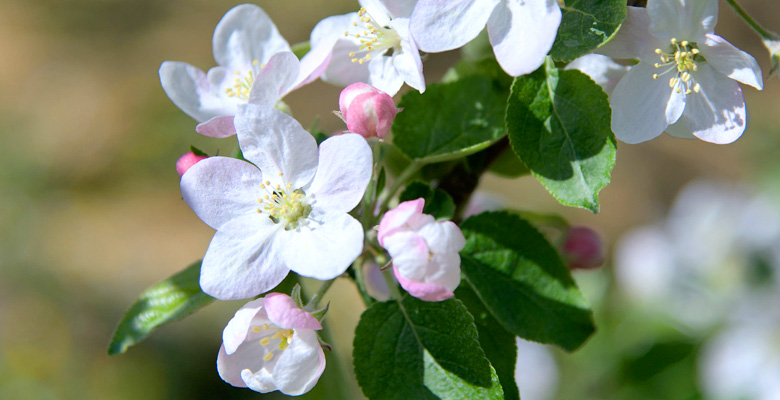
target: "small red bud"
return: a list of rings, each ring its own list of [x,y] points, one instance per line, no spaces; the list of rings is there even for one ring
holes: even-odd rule
[[[366,138],[373,137],[381,138],[389,132],[393,121],[398,111],[391,96],[365,83],[355,83],[346,87],[340,94],[339,105],[342,117],[345,121],[349,132],[356,133]]]
[[[188,152],[179,158],[176,163],[176,169],[177,173],[181,176],[191,167],[201,160],[208,158],[207,156],[201,156],[197,155],[192,152]]]
[[[570,269],[592,269],[601,266],[605,261],[604,249],[600,235],[592,229],[584,226],[576,226],[570,228],[566,234],[561,250],[562,255]]]

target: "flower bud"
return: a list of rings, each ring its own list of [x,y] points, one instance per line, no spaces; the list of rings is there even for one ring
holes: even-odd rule
[[[179,158],[176,163],[176,169],[177,173],[181,176],[191,167],[201,160],[208,158],[208,156],[203,156],[197,155],[192,152],[188,152]]]
[[[597,232],[590,228],[582,226],[577,226],[569,229],[565,236],[561,251],[562,255],[570,269],[592,269],[601,266],[605,261],[604,249],[601,238]]]
[[[391,96],[367,84],[358,82],[347,86],[341,93],[339,99],[339,106],[342,117],[345,121],[349,132],[356,133],[366,138],[373,137],[381,138],[388,133],[398,110]]]

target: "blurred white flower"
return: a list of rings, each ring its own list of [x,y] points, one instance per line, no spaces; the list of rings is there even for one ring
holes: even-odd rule
[[[544,345],[537,343],[524,340],[516,336],[517,354],[517,358],[515,368],[515,381],[520,392],[520,396],[522,400],[547,400],[554,397],[559,378],[557,365],[554,358],[548,348]]]

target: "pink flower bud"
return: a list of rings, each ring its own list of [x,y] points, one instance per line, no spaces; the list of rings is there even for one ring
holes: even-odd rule
[[[197,155],[192,152],[188,152],[179,158],[176,163],[176,169],[177,173],[181,176],[191,167],[201,160],[208,158],[207,156],[201,156]]]
[[[349,131],[367,138],[375,136],[381,138],[390,131],[391,125],[398,111],[391,96],[365,83],[355,83],[348,86],[341,92],[339,100],[340,111]]]
[[[592,269],[601,266],[605,261],[604,249],[601,238],[597,232],[590,228],[582,226],[571,227],[566,234],[561,250],[561,252],[568,266],[572,269]]]

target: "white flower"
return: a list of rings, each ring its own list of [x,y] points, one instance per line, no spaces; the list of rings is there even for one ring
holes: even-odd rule
[[[239,105],[248,102],[255,82],[264,73],[269,75],[267,82],[275,84],[272,78],[279,75],[278,70],[294,75],[293,82],[285,83],[285,91],[267,100],[276,103],[284,94],[317,78],[324,68],[329,56],[328,49],[314,49],[302,59],[299,66],[297,57],[293,66],[290,61],[271,63],[272,56],[280,52],[290,52],[290,46],[281,36],[272,21],[262,9],[254,5],[244,4],[229,10],[217,25],[213,38],[214,57],[219,66],[212,68],[207,73],[187,63],[167,61],[162,64],[159,71],[162,87],[174,104],[201,124],[195,129],[206,136],[225,137],[236,133],[231,123]]]
[[[317,382],[324,370],[326,362],[324,354],[315,331],[323,329],[320,322],[309,313],[300,309],[291,297],[280,293],[270,293],[266,297],[249,302],[236,312],[223,331],[223,343],[217,359],[217,366],[220,377],[233,386],[246,387],[261,393],[265,393],[278,390],[287,395],[300,395],[309,391]]]
[[[459,228],[452,221],[436,221],[431,215],[423,214],[424,199],[403,202],[385,214],[378,228],[378,241],[388,252],[393,260],[394,273],[402,287],[411,295],[427,301],[441,301],[453,297],[453,292],[460,282],[460,259],[459,252],[465,245],[465,239]]]
[[[323,280],[335,278],[346,270],[362,250],[364,237],[362,225],[348,214],[361,200],[372,173],[372,153],[364,138],[355,134],[345,134],[325,140],[318,150],[315,139],[289,116],[270,107],[248,104],[240,107],[235,120],[239,143],[245,158],[255,165],[228,157],[212,157],[195,164],[182,176],[181,187],[184,200],[205,223],[217,230],[203,259],[200,282],[205,292],[219,299],[238,299],[251,297],[272,289],[292,270],[301,275]]]
[[[717,0],[649,0],[647,9],[629,7],[627,18],[617,35],[599,51],[616,58],[640,58],[639,64],[635,65],[617,85],[611,98],[612,114],[612,128],[618,139],[628,143],[640,143],[654,138],[682,118],[691,134],[703,140],[720,144],[731,143],[743,134],[746,124],[745,102],[738,82],[762,89],[761,72],[754,58],[713,33],[717,18]]]
[[[576,69],[586,74],[610,96],[611,96],[617,83],[625,76],[630,67],[619,64],[609,57],[603,55],[591,53],[578,58],[569,63],[565,68],[567,70]]]
[[[561,10],[556,0],[452,0],[444,2],[440,0],[419,0],[411,17],[410,28],[413,36],[421,50],[428,52],[441,52],[461,47],[476,37],[486,25],[490,42],[498,62],[507,73],[514,76],[524,75],[534,71],[541,65],[554,42],[561,19]]]
[[[311,38],[312,47],[321,47],[326,43],[332,46],[332,54],[328,67],[321,77],[324,81],[345,86],[357,82],[366,83],[392,96],[396,94],[404,82],[421,92],[425,91],[425,85],[419,51],[409,32],[409,19],[415,4],[415,0],[396,1],[388,0],[359,0],[362,7],[359,12],[329,17],[319,22],[312,31]]]

